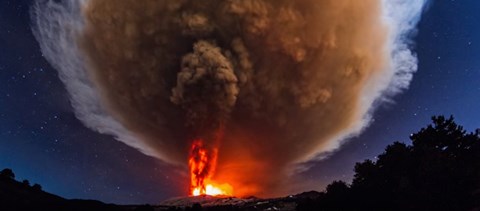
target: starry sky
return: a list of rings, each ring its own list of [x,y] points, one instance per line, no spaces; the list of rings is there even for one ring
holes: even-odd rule
[[[32,183],[41,184],[46,191],[68,198],[95,199],[107,202],[123,204],[157,203],[170,197],[184,195],[186,190],[178,187],[188,187],[188,179],[183,173],[153,158],[148,157],[106,135],[101,135],[86,128],[76,118],[70,105],[67,94],[55,71],[42,56],[38,45],[31,32],[29,10],[32,0],[1,0],[0,5],[0,169],[12,167],[18,180],[28,179]],[[299,175],[315,181],[319,184],[311,189],[320,190],[331,181],[340,179],[350,181],[353,175],[354,164],[365,159],[373,159],[389,144],[395,141],[409,142],[408,136],[428,124],[432,115],[453,115],[460,124],[470,131],[480,127],[480,39],[480,1],[472,0],[433,0],[418,26],[418,33],[415,39],[415,47],[419,60],[419,71],[415,75],[409,90],[395,97],[391,103],[385,104],[378,108],[373,117],[374,121],[362,134],[350,140],[339,150],[328,158],[312,164],[313,168]]]

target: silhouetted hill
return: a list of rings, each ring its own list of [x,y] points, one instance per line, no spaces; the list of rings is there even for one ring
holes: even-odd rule
[[[30,186],[26,180],[23,182],[19,182],[14,179],[13,173],[10,169],[5,169],[0,174],[0,211],[21,210],[71,210],[75,211],[86,210],[120,210],[116,205],[108,205],[98,201],[90,200],[68,200],[58,196],[42,191],[40,186],[37,184]]]

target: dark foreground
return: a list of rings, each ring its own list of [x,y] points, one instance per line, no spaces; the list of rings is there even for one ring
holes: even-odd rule
[[[269,199],[261,199],[253,197],[248,198],[220,197],[205,196],[178,198],[173,199],[160,203],[162,205],[132,205],[128,206],[122,205],[106,204],[99,201],[91,200],[70,200],[42,191],[40,186],[30,186],[24,183],[16,181],[3,175],[0,180],[0,211],[22,210],[82,211],[96,210],[117,211],[176,211],[184,210],[188,211],[205,210],[210,210],[214,211],[219,210],[295,210],[300,202],[306,199],[311,200],[317,200],[322,194],[314,191],[283,198]]]
[[[106,204],[99,201],[91,200],[70,200],[42,191],[40,185],[31,186],[25,182],[19,182],[10,177],[6,176],[4,170],[0,179],[0,211],[23,210],[82,211],[96,210],[117,211],[155,211],[186,210],[190,211],[197,210],[296,210],[299,201],[305,198],[317,199],[322,193],[315,192],[311,192],[283,198],[271,199],[259,199],[254,197],[246,198],[222,197],[201,196],[197,197],[176,198],[160,203],[162,205],[137,205],[125,206],[110,204]]]
[[[154,206],[147,205],[121,206],[89,200],[70,200],[42,191],[41,186],[36,184],[31,186],[28,181],[18,182],[10,169],[6,169],[0,172],[0,211],[21,210],[121,210],[234,210],[313,210],[318,211],[345,210],[453,210],[480,211],[480,129],[473,132],[468,132],[454,122],[453,118],[448,119],[441,116],[432,118],[433,123],[411,135],[411,144],[396,142],[388,146],[382,154],[378,155],[376,160],[366,160],[355,165],[353,181],[349,184],[342,181],[336,181],[327,186],[324,192],[307,192],[282,198],[269,199],[222,197],[211,197],[207,196],[172,199]]]

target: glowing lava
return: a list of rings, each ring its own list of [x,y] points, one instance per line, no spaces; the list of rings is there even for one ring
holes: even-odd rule
[[[219,185],[211,180],[214,174],[216,164],[217,152],[217,148],[209,149],[204,145],[203,140],[195,140],[192,144],[190,153],[189,164],[191,180],[190,194],[193,196],[206,195],[216,196],[217,195],[232,195],[232,188],[229,184],[225,184]]]

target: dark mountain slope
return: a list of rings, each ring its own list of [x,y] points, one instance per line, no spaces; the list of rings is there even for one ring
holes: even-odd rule
[[[68,200],[58,196],[42,191],[40,186],[37,184],[30,186],[27,181],[21,182],[15,181],[12,170],[6,169],[0,173],[0,210],[4,211],[15,210],[89,210],[121,210],[116,205],[108,205],[98,201],[90,200]]]

